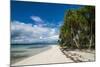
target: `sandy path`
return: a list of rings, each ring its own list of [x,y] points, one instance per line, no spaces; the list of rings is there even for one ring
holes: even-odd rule
[[[48,50],[36,55],[25,59],[10,66],[15,66],[19,65],[17,66],[22,65],[26,65],[39,64],[44,64],[53,63],[57,63],[70,62],[74,62],[68,58],[66,58],[66,56],[60,51],[59,46],[55,45],[51,45],[52,48]]]

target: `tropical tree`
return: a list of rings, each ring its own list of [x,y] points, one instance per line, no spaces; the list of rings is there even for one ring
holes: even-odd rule
[[[60,31],[59,42],[61,46],[61,47],[72,48],[80,48],[78,49],[83,48],[89,48],[90,50],[91,46],[95,47],[94,43],[95,45],[95,7],[93,6],[85,6],[87,7],[82,7],[76,10],[77,9],[69,9],[66,13],[64,18],[64,22],[62,26],[61,27]]]

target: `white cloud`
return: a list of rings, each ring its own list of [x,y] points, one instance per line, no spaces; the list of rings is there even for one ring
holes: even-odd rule
[[[11,23],[11,39],[12,43],[28,43],[41,42],[52,42],[53,40],[53,42],[58,40],[58,34],[56,28],[43,27],[38,25],[27,24],[22,22],[16,21],[12,22]]]
[[[31,19],[36,22],[40,22],[38,23],[44,22],[40,17],[36,16],[31,16]]]

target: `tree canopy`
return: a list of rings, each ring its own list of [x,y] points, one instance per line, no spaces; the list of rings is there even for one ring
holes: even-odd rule
[[[84,48],[88,49],[95,48],[95,7],[93,6],[83,6],[85,7],[81,7],[78,9],[70,9],[66,11],[64,18],[64,22],[60,29],[59,42],[60,46],[66,48],[77,48],[79,49]]]

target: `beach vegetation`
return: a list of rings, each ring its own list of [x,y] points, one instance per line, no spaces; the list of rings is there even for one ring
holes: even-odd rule
[[[95,49],[95,7],[93,6],[83,6],[85,7],[81,7],[78,9],[70,9],[65,12],[64,18],[64,22],[61,27],[60,30],[59,39],[59,43],[62,48],[79,49]]]

